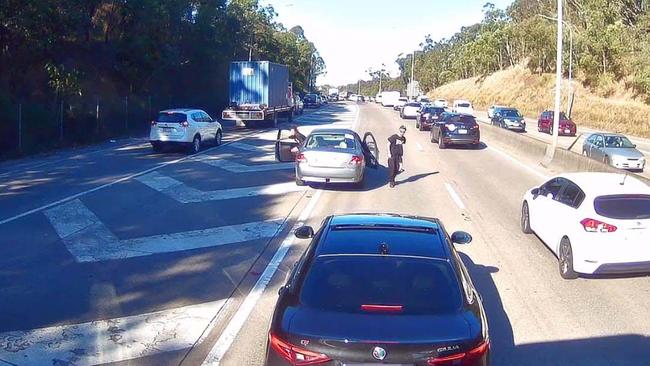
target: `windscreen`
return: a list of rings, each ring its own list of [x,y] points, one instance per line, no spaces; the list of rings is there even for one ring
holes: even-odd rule
[[[456,106],[464,108],[468,108],[471,107],[471,104],[467,103],[460,103]]]
[[[316,102],[317,97],[316,96],[316,95],[311,94],[307,94],[306,96],[305,94],[304,101],[307,102]]]
[[[422,106],[418,103],[407,103],[406,106],[409,107],[418,107],[418,108]]]
[[[324,256],[317,259],[307,274],[301,289],[300,300],[303,305],[323,310],[352,313],[363,313],[361,305],[402,305],[402,314],[439,314],[457,311],[463,303],[457,279],[448,261],[415,258],[364,256]]]
[[[610,195],[597,197],[594,201],[594,207],[596,212],[600,215],[608,218],[626,220],[631,220],[650,219],[650,195]]]
[[[351,149],[355,148],[355,141],[354,136],[350,134],[334,133],[329,134],[327,133],[319,133],[310,135],[307,141],[306,146],[308,148],[321,148],[344,149]]]
[[[183,122],[187,120],[187,118],[186,114],[182,113],[172,112],[174,113],[160,112],[157,118],[157,122],[168,123],[178,123]]]
[[[445,112],[445,109],[443,108],[437,107],[433,107],[431,108],[427,108],[425,111],[425,113],[440,114]]]
[[[606,147],[617,148],[633,148],[635,147],[633,143],[626,137],[624,136],[605,136],[605,145]]]
[[[502,110],[501,113],[503,117],[517,118],[521,116],[517,110]]]

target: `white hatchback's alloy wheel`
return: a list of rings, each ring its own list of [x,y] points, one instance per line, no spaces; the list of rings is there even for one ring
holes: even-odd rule
[[[215,145],[217,146],[221,145],[223,137],[222,134],[221,130],[218,130],[215,137]]]
[[[198,135],[194,137],[191,147],[191,152],[194,154],[198,153],[200,151],[201,145],[201,140],[199,136]]]

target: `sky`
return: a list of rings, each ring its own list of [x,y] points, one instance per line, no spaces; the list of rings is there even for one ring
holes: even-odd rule
[[[370,79],[366,71],[370,68],[375,70],[382,69],[382,62],[393,77],[399,74],[399,69],[395,61],[400,54],[408,54],[419,48],[428,33],[435,40],[449,37],[460,30],[461,26],[469,26],[482,20],[482,7],[488,0],[404,0],[400,1],[376,0],[261,0],[260,4],[273,6],[278,16],[276,20],[282,23],[288,29],[296,25],[302,26],[308,39],[314,43],[326,63],[327,74],[319,77],[318,84],[342,85]],[[499,8],[505,9],[513,0],[489,0],[494,4]]]

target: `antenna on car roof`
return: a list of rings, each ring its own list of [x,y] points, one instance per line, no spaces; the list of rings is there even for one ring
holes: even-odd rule
[[[625,173],[624,177],[621,183],[620,184],[620,185],[624,185],[627,177],[628,175],[629,174]]]
[[[379,250],[380,254],[384,255],[388,255],[389,251],[388,249],[388,245],[385,243],[381,243],[379,246]]]

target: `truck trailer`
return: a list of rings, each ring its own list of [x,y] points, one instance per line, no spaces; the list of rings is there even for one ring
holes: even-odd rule
[[[235,120],[238,125],[244,125],[248,127],[264,121],[272,121],[275,127],[279,117],[284,116],[292,120],[295,108],[292,87],[289,81],[289,74],[287,66],[266,61],[241,61],[231,63],[230,68],[229,99],[229,107],[222,112],[222,120]]]

